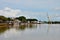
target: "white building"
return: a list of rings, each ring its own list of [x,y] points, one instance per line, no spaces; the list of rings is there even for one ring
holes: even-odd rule
[[[16,18],[13,22],[13,26],[15,27],[19,27],[19,26],[21,22],[22,21],[20,21],[17,19]]]

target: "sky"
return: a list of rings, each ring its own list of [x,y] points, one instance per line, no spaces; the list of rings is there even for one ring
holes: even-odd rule
[[[2,15],[8,17],[12,17],[25,16],[27,18],[35,18],[39,20],[40,21],[48,21],[47,14],[47,12],[50,20],[51,21],[60,21],[60,0],[0,0],[0,15]]]

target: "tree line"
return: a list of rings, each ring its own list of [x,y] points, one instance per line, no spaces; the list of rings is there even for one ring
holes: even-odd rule
[[[32,18],[34,19],[28,19],[24,16],[20,16],[13,19],[9,17],[1,16],[0,17],[0,22],[12,21],[15,19],[17,19],[21,21],[22,22],[24,22],[31,21],[29,22],[33,21],[37,21],[39,20]]]

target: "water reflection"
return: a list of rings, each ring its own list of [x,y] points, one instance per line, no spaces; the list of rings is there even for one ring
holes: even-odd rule
[[[47,35],[48,33],[50,28],[50,24],[48,24],[47,31]]]
[[[60,40],[60,24],[27,24],[27,25],[20,25],[19,27],[14,27],[10,25],[9,27],[6,27],[6,28],[5,27],[4,28],[0,28],[0,29],[2,29],[0,30],[1,31],[1,30],[4,30],[4,31],[2,31],[2,35],[0,35],[0,40]],[[47,35],[48,32],[48,35]],[[0,32],[1,33],[1,32]]]
[[[4,32],[10,28],[7,27],[2,27],[1,25],[0,30],[0,34],[4,33]]]
[[[36,28],[37,26],[37,24],[28,24],[28,26],[26,27],[31,28]]]
[[[21,25],[18,27],[14,27],[18,30],[25,30],[27,28],[31,29],[36,28],[37,28],[37,24],[28,24],[26,25]]]
[[[21,25],[17,28],[20,30],[25,30],[26,29],[26,25]]]
[[[36,28],[37,28],[37,24],[30,24],[24,25],[26,24],[22,25],[18,26],[20,27],[15,26],[15,27],[12,25],[10,25],[7,27],[4,26],[3,28],[1,25],[0,30],[0,34],[3,33],[8,30],[12,28],[15,28],[17,30],[25,30],[27,28],[31,28],[29,29]]]

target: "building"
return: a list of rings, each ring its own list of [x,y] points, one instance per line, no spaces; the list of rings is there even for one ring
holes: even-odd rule
[[[19,27],[19,26],[21,22],[20,20],[16,19],[14,19],[13,23],[13,27]]]

